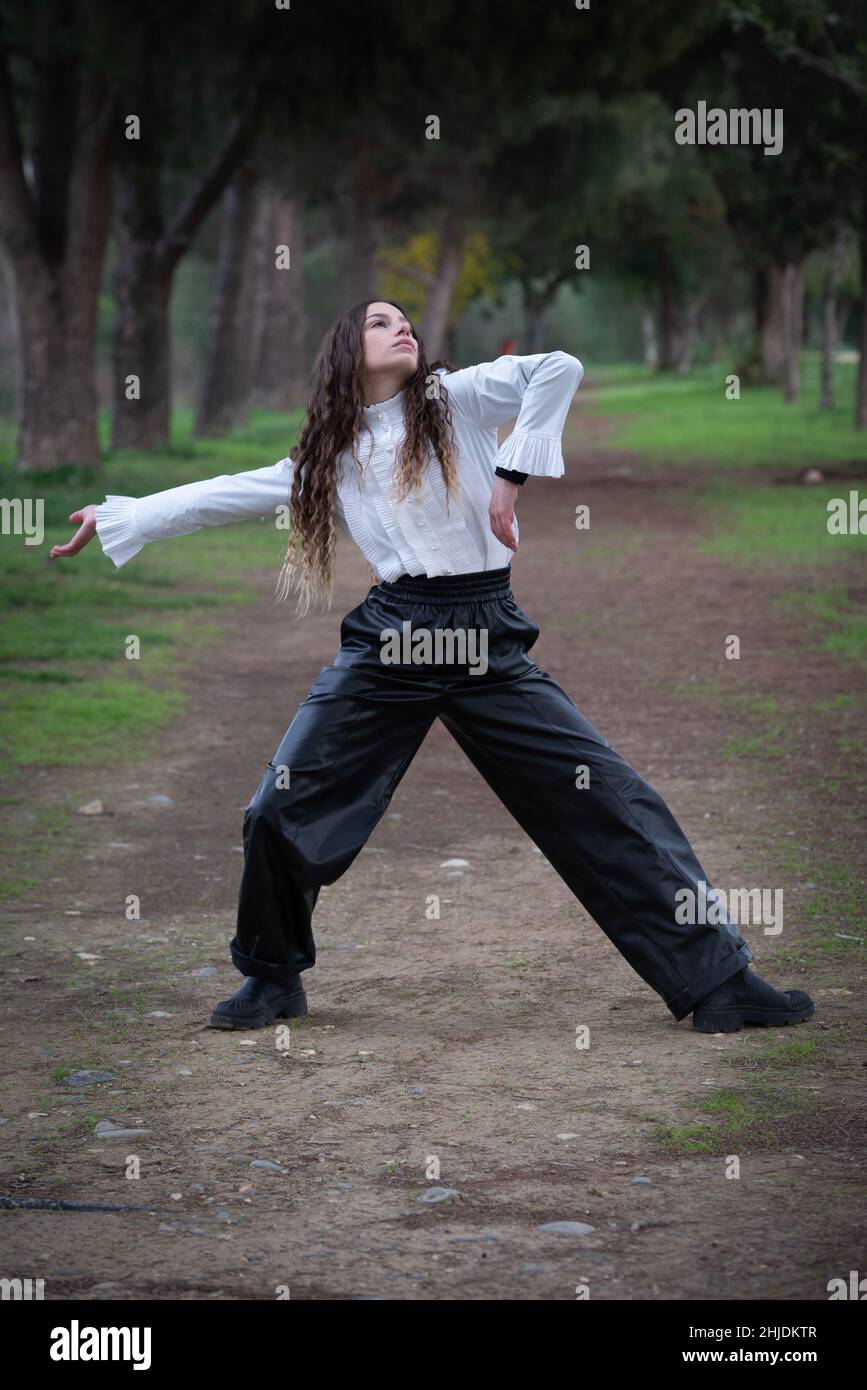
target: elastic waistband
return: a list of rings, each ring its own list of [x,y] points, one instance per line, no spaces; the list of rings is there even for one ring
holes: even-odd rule
[[[383,581],[376,587],[389,595],[409,597],[457,599],[495,596],[510,593],[510,565],[503,568],[454,575],[422,576],[401,575],[395,581]]]

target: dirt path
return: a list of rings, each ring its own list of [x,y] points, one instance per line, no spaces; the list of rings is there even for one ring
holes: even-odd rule
[[[110,815],[75,819],[76,852],[69,872],[49,868],[40,897],[11,911],[3,973],[5,1083],[0,1193],[148,1207],[133,1213],[3,1211],[4,1274],[46,1278],[46,1297],[273,1298],[279,1285],[300,1299],[572,1299],[581,1282],[595,1299],[826,1298],[826,1281],[863,1267],[864,1052],[854,1040],[863,1011],[863,965],[820,945],[801,914],[815,878],[811,844],[858,842],[845,758],[811,709],[851,685],[845,666],[808,646],[801,621],[773,603],[783,578],[755,590],[748,574],[689,550],[703,519],[683,474],[646,481],[617,472],[623,461],[584,450],[558,482],[530,480],[520,500],[522,543],[513,567],[515,597],[543,628],[532,654],[600,730],[664,794],[717,886],[783,886],[787,916],[781,937],[745,926],[761,974],[814,993],[817,1016],[801,1028],[704,1037],[673,1017],[606,939],[439,725],[435,726],[368,845],[344,879],[323,892],[317,914],[318,966],[305,977],[311,1009],[282,1055],[272,1032],[225,1034],[205,1027],[210,1008],[240,982],[227,957],[239,876],[242,809],[320,667],[334,658],[340,618],[366,591],[364,560],[344,547],[333,614],[301,623],[269,602],[273,575],[195,677],[195,714],[159,737],[159,757],[137,769],[103,767],[37,794],[103,800]],[[722,756],[726,739],[751,730],[750,700],[771,694],[789,711],[788,738],[774,761]],[[53,1078],[56,1068],[104,1070],[114,1079],[77,1090]],[[141,1139],[96,1137],[93,1123],[143,1129]],[[550,1221],[588,1222],[585,1236],[539,1230]],[[461,1194],[430,1206],[417,1200],[432,1185]],[[591,531],[574,530],[576,504],[591,504]],[[428,893],[444,897],[441,921],[425,920]],[[741,636],[741,662],[723,659],[727,634]],[[679,1126],[696,1125],[706,1145],[694,1153]],[[466,858],[464,877],[448,878],[443,860]],[[125,919],[127,895],[141,897],[141,921]],[[590,1050],[575,1049],[576,1025],[590,1025]],[[124,1176],[128,1154],[140,1157],[140,1179]],[[730,1155],[740,1158],[740,1178],[726,1177]]]

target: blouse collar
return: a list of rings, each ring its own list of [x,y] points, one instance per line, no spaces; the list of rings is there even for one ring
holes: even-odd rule
[[[363,407],[363,413],[369,422],[377,418],[392,423],[403,419],[405,402],[406,386],[400,391],[384,401],[374,403]]]

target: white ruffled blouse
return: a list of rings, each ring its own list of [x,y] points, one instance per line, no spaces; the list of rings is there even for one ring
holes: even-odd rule
[[[496,467],[536,476],[560,477],[564,472],[561,441],[567,413],[585,370],[578,359],[560,351],[524,356],[508,355],[454,372],[438,371],[447,389],[455,431],[455,460],[461,489],[449,499],[448,513],[441,470],[435,455],[425,473],[418,502],[413,493],[398,503],[393,496],[395,460],[404,436],[404,392],[363,409],[368,430],[361,430],[358,444],[362,475],[348,448],[337,458],[337,523],[361,550],[380,580],[393,580],[404,574],[434,576],[502,568],[511,562],[512,553],[491,531],[488,513]],[[120,568],[150,541],[191,533],[201,528],[249,518],[275,517],[278,508],[288,508],[293,466],[290,456],[269,467],[189,483],[140,498],[111,494],[96,509],[96,531],[104,552]],[[516,418],[514,432],[498,447],[496,427]]]

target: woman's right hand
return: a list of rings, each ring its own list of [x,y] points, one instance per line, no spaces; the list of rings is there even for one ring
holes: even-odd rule
[[[69,521],[81,523],[78,530],[70,541],[64,545],[54,545],[49,552],[49,558],[57,558],[75,555],[96,535],[96,505],[88,505],[70,514]]]

